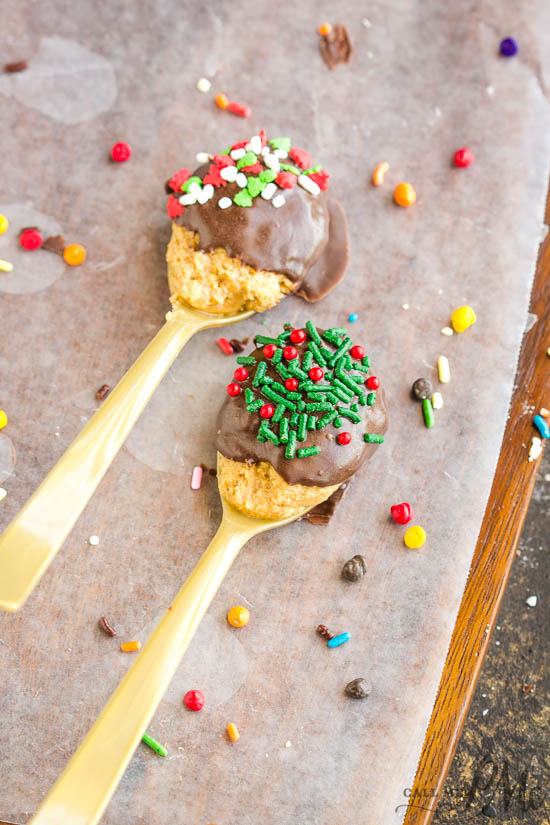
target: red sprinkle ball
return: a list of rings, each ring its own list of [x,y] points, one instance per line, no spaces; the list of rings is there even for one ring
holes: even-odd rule
[[[236,383],[232,383],[228,384],[226,389],[228,394],[232,397],[235,397],[240,394],[241,390],[241,387]]]
[[[323,370],[319,367],[312,367],[308,373],[310,379],[315,382],[319,381],[323,378],[324,374]]]
[[[401,524],[406,524],[413,519],[414,515],[412,506],[407,501],[399,504],[391,506],[391,516],[394,522]]]
[[[249,374],[247,369],[244,367],[240,367],[234,370],[234,377],[235,381],[243,381],[247,379]]]
[[[126,162],[131,156],[132,152],[131,147],[128,143],[124,142],[119,142],[114,145],[111,150],[111,156],[114,161],[119,162]]]
[[[187,692],[184,697],[184,703],[187,708],[193,711],[199,711],[203,708],[205,701],[204,696],[201,691],[195,689]]]
[[[464,147],[456,151],[453,158],[455,166],[461,168],[465,168],[471,165],[474,161],[474,153],[468,148]]]
[[[380,381],[377,377],[373,376],[369,376],[367,379],[366,384],[369,390],[377,390],[380,386]]]
[[[269,344],[263,347],[263,353],[266,357],[267,358],[271,359],[275,353],[276,349],[277,349],[276,345],[272,344]]]
[[[339,433],[337,437],[337,442],[341,445],[348,445],[351,441],[352,438],[350,433],[345,431],[340,433]]]
[[[293,377],[289,377],[289,378],[285,380],[285,387],[287,390],[292,391],[296,390],[298,386],[298,382],[296,378]]]
[[[38,249],[42,246],[43,240],[42,236],[39,230],[35,229],[27,229],[22,231],[19,237],[20,246],[29,251]]]
[[[284,348],[283,353],[284,358],[289,361],[294,359],[298,357],[298,353],[295,347],[291,346],[288,346]]]
[[[228,340],[222,337],[217,340],[218,345],[225,354],[230,355],[234,353],[234,349]]]
[[[293,329],[290,335],[290,339],[292,343],[296,344],[300,344],[304,342],[306,338],[306,334],[303,329]]]
[[[272,418],[275,412],[273,405],[269,404],[264,404],[260,409],[260,414],[262,418],[267,419]]]
[[[365,352],[363,347],[359,345],[356,345],[351,348],[350,352],[351,356],[355,359],[360,359],[364,357]]]

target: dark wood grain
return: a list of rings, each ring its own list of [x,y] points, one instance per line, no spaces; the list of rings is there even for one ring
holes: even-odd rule
[[[525,335],[518,366],[516,384],[495,477],[439,686],[403,825],[429,825],[438,803],[463,727],[480,673],[512,565],[534,486],[540,460],[529,463],[527,459],[528,445],[536,432],[532,424],[532,412],[526,411],[531,404],[538,410],[547,403],[550,374],[550,360],[546,354],[550,339],[550,236],[541,245],[529,310],[539,319]],[[550,213],[550,194],[547,201],[546,220]]]

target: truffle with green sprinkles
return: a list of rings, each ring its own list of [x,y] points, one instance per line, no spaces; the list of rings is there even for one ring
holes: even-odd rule
[[[364,460],[374,453],[383,442],[388,423],[383,386],[372,392],[366,387],[371,365],[361,345],[355,346],[347,330],[341,327],[319,329],[309,320],[300,328],[293,329],[288,324],[279,335],[258,334],[255,339],[256,349],[247,359],[247,378],[239,382],[241,392],[227,396],[218,419],[216,446],[223,455],[233,460],[251,462],[268,461],[288,483],[328,486],[343,482],[353,474]],[[343,427],[347,437],[337,439]]]

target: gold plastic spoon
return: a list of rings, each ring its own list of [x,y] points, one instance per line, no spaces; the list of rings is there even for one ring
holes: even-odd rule
[[[100,819],[174,674],[193,635],[231,565],[244,544],[256,534],[288,524],[307,512],[309,507],[281,520],[263,520],[251,518],[240,513],[222,497],[223,517],[217,533],[114,693],[52,789],[31,821],[33,825],[93,825]]]
[[[231,315],[212,315],[182,305],[167,314],[164,325],[102,404],[22,509],[0,536],[0,608],[13,612],[20,609],[52,561],[104,475],[145,406],[170,366],[187,341],[199,330],[235,323],[251,317],[255,312],[249,311]]]

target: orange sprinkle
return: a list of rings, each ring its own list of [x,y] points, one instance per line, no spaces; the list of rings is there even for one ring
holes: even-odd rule
[[[378,186],[382,185],[386,173],[389,169],[389,162],[382,162],[377,165],[374,170],[372,176],[372,181],[374,186]]]
[[[141,646],[141,641],[131,641],[129,642],[123,642],[120,647],[122,652],[134,652],[140,650]]]
[[[67,264],[74,266],[81,264],[86,258],[86,250],[81,244],[71,244],[63,249],[63,256]]]
[[[322,36],[329,36],[332,31],[332,26],[329,22],[325,22],[320,25],[318,29],[318,33]]]
[[[229,723],[227,726],[228,735],[231,741],[234,742],[238,741],[240,739],[240,735],[236,725],[233,723]]]
[[[416,200],[416,192],[411,184],[403,182],[397,185],[394,192],[394,199],[397,204],[403,207],[406,207],[414,204]]]
[[[216,96],[215,101],[219,108],[223,109],[227,109],[229,105],[229,101],[226,95],[225,95],[221,93]]]

